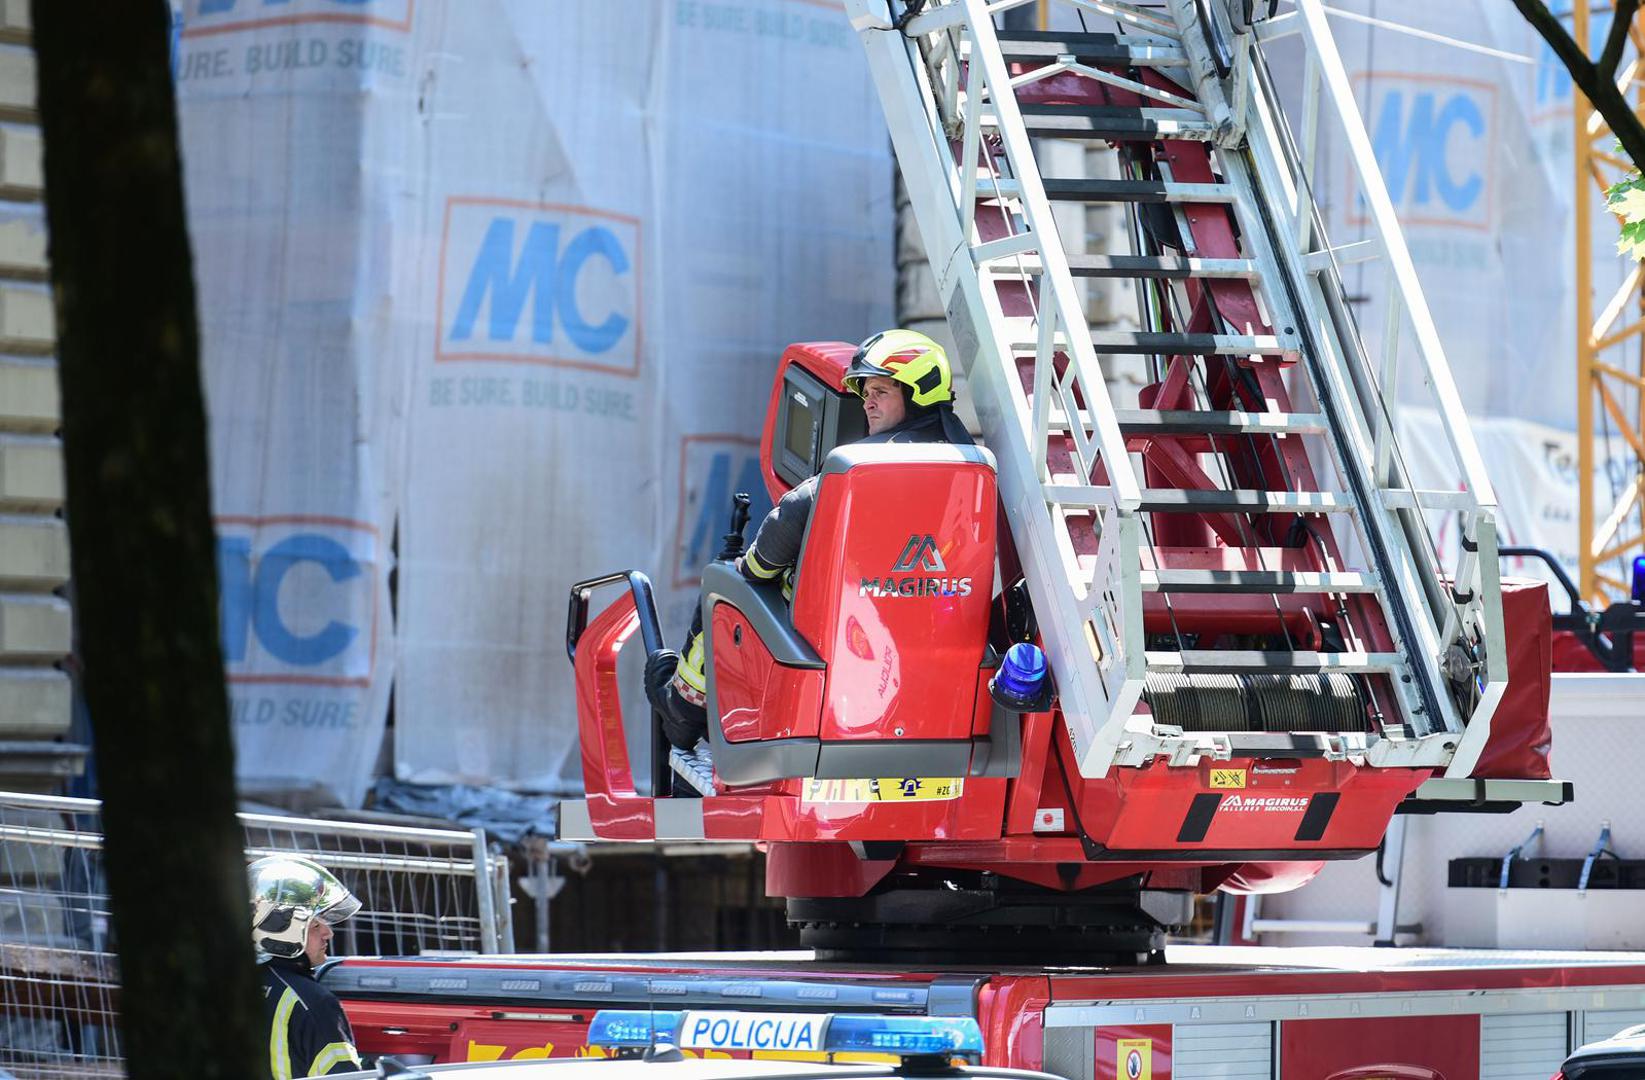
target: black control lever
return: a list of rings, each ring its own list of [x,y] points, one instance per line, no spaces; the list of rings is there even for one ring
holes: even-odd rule
[[[725,534],[722,548],[715,558],[720,561],[733,561],[741,556],[745,550],[744,532],[750,515],[751,496],[747,493],[739,492],[734,494],[729,533]]]

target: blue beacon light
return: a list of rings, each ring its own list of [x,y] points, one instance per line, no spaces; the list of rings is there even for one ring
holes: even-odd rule
[[[1006,709],[1017,712],[1030,712],[1041,711],[1049,707],[1051,695],[1049,673],[1044,652],[1032,643],[1019,642],[1008,649],[994,677],[989,684],[989,691],[994,701]]]
[[[1632,574],[1631,599],[1637,602],[1645,603],[1645,555],[1633,557],[1632,563]]]
[[[588,1045],[619,1049],[644,1050],[660,1044],[677,1045],[680,1026],[684,1015],[683,1011],[653,1010],[601,1010],[596,1012],[589,1025]]]
[[[968,1017],[943,1017],[834,1015],[830,1019],[824,1041],[828,1053],[873,1052],[909,1057],[940,1056],[980,1060],[983,1050],[983,1040],[978,1022]]]

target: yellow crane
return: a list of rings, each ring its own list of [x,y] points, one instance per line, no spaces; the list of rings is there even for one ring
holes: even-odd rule
[[[1592,244],[1595,207],[1602,204],[1605,189],[1636,170],[1636,165],[1612,150],[1614,140],[1609,127],[1580,90],[1574,88],[1576,317],[1578,371],[1579,585],[1583,598],[1597,610],[1631,595],[1631,582],[1626,567],[1645,552],[1645,288],[1645,264],[1636,263],[1594,317],[1595,283]],[[1645,111],[1645,13],[1635,17],[1629,32],[1635,55],[1617,71],[1617,86]],[[1573,37],[1577,43],[1590,42],[1590,5],[1580,1],[1572,5]],[[1601,454],[1608,460],[1607,468],[1626,477],[1603,496],[1592,481]],[[1632,466],[1618,469],[1614,457],[1620,449],[1613,434],[1632,452]]]

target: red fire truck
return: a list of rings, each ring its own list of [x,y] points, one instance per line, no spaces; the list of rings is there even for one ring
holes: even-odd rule
[[[817,962],[807,954],[625,957],[526,956],[432,960],[346,959],[324,969],[320,980],[343,1000],[363,1054],[459,1061],[589,1056],[588,1024],[598,1009],[734,1010],[773,1014],[850,1012],[976,1018],[984,1034],[984,1064],[1049,1071],[1072,1080],[1193,1080],[1206,1077],[1287,1080],[1546,1080],[1573,1048],[1645,1022],[1645,956],[1589,953],[1554,954],[1411,949],[1172,946],[1166,965],[1084,970],[1073,953],[1062,967],[953,966],[907,970],[884,965]]]
[[[1572,797],[1547,767],[1551,624],[1545,588],[1501,579],[1494,498],[1320,3],[1302,0],[1258,34],[1259,4],[1180,0],[1156,7],[1082,0],[1056,30],[1002,29],[994,16],[1024,0],[844,0],[879,94],[982,433],[982,446],[853,446],[862,407],[841,382],[853,347],[829,342],[790,346],[776,371],[760,454],[770,496],[819,478],[791,600],[718,560],[702,575],[708,745],[691,791],[678,787],[640,673],[664,639],[645,574],[631,569],[574,585],[566,641],[574,663],[586,798],[562,805],[562,837],[590,841],[740,840],[767,848],[767,892],[784,897],[809,953],[796,956],[345,960],[322,974],[350,1011],[362,1052],[490,1059],[587,1055],[589,1017],[603,1008],[973,1016],[982,1025],[986,1063],[1048,1070],[1074,1080],[1258,1077],[1291,1080],[1546,1078],[1573,1047],[1645,1020],[1645,957],[1374,950],[1164,949],[1197,894],[1277,892],[1304,884],[1328,861],[1375,852],[1395,813],[1490,812]],[[1362,254],[1385,260],[1389,294],[1379,359],[1369,351],[1312,201],[1314,128],[1336,121],[1371,229]],[[1423,481],[1399,447],[1395,388],[1411,385],[1439,419],[1454,475]],[[1124,206],[1132,253],[1087,253],[1063,245],[1051,203]],[[1304,125],[1293,134],[1261,49],[1293,32],[1312,85]],[[1141,327],[1090,327],[1075,277],[1132,279]],[[1119,177],[1041,175],[1037,152],[1058,141],[1114,147]],[[1152,373],[1135,409],[1116,408],[1098,358],[1140,355]],[[627,587],[599,611],[591,598],[610,584]]]
[[[1545,586],[1502,580],[1493,496],[1373,157],[1355,161],[1454,463],[1440,491],[1407,468],[1389,396],[1403,322],[1389,318],[1381,365],[1370,355],[1318,222],[1307,220],[1310,168],[1280,134],[1285,104],[1252,54],[1256,5],[1210,0],[1146,10],[1069,11],[1062,30],[1003,30],[981,0],[847,0],[946,308],[981,445],[862,445],[862,405],[842,383],[853,346],[823,341],[789,346],[776,370],[761,448],[762,478],[773,501],[803,482],[816,490],[790,597],[717,559],[701,577],[707,740],[689,791],[676,784],[639,673],[664,642],[647,578],[633,569],[574,584],[568,620],[586,798],[561,805],[562,838],[593,841],[728,840],[766,845],[768,893],[784,897],[803,942],[829,957],[940,963],[960,954],[1017,963],[1080,954],[1134,962],[1156,956],[1196,894],[1281,892],[1309,881],[1326,862],[1376,851],[1395,812],[1494,811],[1570,798],[1547,764],[1551,625]],[[1123,206],[1132,226],[1132,255],[1082,254],[1064,247],[1051,202]],[[1321,9],[1308,0],[1294,18],[1351,145],[1369,144]],[[1092,328],[1074,290],[1074,276],[1135,279],[1144,328]],[[1112,146],[1123,180],[1041,175],[1043,148],[1056,141]],[[1098,356],[1142,355],[1153,373],[1134,410],[1116,408]],[[592,596],[611,584],[628,588],[597,611]]]

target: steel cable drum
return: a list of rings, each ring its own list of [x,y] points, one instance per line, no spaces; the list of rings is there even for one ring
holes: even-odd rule
[[[1367,714],[1358,685],[1353,677],[1338,672],[1321,675],[1256,675],[1244,677],[1252,725],[1248,730],[1279,733],[1302,732],[1362,732],[1368,730]]]
[[[1249,712],[1245,693],[1237,675],[1191,675],[1180,673],[1151,672],[1145,677],[1144,698],[1152,710],[1155,722],[1181,728],[1185,732],[1249,731]]]
[[[1178,727],[1185,732],[1360,732],[1368,730],[1366,711],[1356,680],[1344,674],[1310,675],[1210,675],[1155,672],[1148,674],[1143,695],[1157,723]]]

